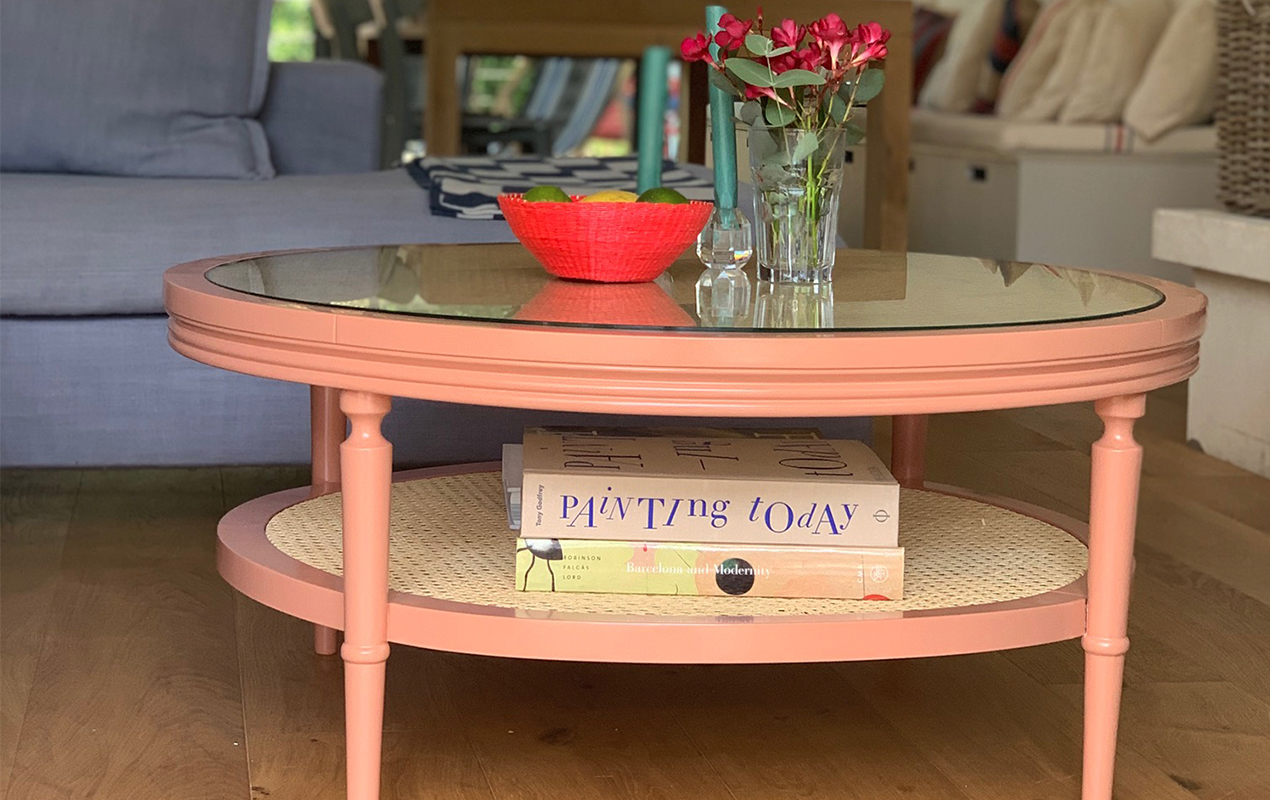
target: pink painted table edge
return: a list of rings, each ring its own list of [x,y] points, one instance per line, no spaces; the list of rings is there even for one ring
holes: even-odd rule
[[[405,317],[273,301],[215,287],[204,276],[211,267],[246,257],[238,256],[181,264],[164,275],[170,346],[188,357],[220,368],[312,385],[314,484],[342,486],[345,566],[343,604],[348,797],[352,800],[378,799],[384,677],[390,629],[387,572],[391,447],[379,430],[392,396],[550,410],[730,416],[835,416],[896,414],[892,469],[906,486],[922,486],[926,414],[1094,400],[1104,434],[1093,446],[1086,613],[1081,638],[1086,657],[1082,800],[1111,800],[1124,659],[1141,450],[1131,431],[1145,409],[1145,392],[1183,380],[1195,371],[1206,302],[1201,292],[1162,280],[1132,276],[1164,293],[1164,303],[1147,311],[1102,320],[980,329],[862,333],[755,334],[562,328]],[[331,653],[336,642],[330,608],[318,613],[317,649]],[[244,560],[222,546],[220,559],[228,577],[251,582]],[[793,627],[766,623],[715,628],[732,631],[781,630]],[[352,426],[334,458],[346,415]],[[683,647],[682,640],[669,636],[662,646]],[[628,627],[595,624],[596,631]],[[489,636],[505,635],[495,623]]]

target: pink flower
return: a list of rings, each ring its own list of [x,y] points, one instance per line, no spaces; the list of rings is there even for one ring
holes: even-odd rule
[[[863,66],[872,61],[885,58],[888,52],[886,45],[890,37],[890,31],[882,28],[876,21],[859,25],[850,35],[851,52],[847,65],[850,69]]]
[[[798,50],[790,54],[798,61],[798,68],[814,71],[822,64],[823,54],[813,48],[813,47],[809,46],[801,50]]]
[[[881,27],[877,22],[870,22],[859,25],[854,33],[856,40],[867,45],[880,44],[884,44],[888,42],[891,35],[890,31]]]
[[[782,102],[772,87],[758,87],[747,84],[745,87],[745,99],[750,100],[756,100],[764,97],[768,97],[778,102]]]
[[[771,69],[774,74],[779,74],[791,69],[795,68],[795,64],[791,54],[788,53],[783,55],[769,58],[768,60]]]
[[[878,43],[876,44],[868,45],[858,50],[854,50],[848,66],[853,68],[867,64],[873,61],[884,59],[888,55],[888,50],[885,44]]]
[[[824,55],[810,46],[801,50],[797,50],[771,59],[771,68],[773,72],[779,74],[791,69],[800,69],[815,71],[820,65]]]
[[[694,37],[688,37],[684,39],[681,45],[681,53],[684,60],[688,62],[702,61],[711,62],[709,51],[709,41],[704,33],[699,33]]]
[[[850,43],[851,34],[842,19],[835,13],[830,13],[823,18],[811,24],[808,29],[815,41],[816,46],[823,52],[827,54],[831,67],[836,66],[838,55],[844,47]]]
[[[771,38],[774,44],[780,47],[786,46],[796,48],[806,33],[806,28],[798,25],[791,19],[786,19],[771,29]]]
[[[738,49],[744,42],[745,37],[753,26],[753,21],[740,20],[728,12],[722,16],[719,21],[720,29],[714,36],[714,41],[722,50],[731,51]]]

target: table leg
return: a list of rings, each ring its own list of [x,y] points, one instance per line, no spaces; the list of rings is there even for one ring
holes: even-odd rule
[[[385,671],[389,648],[387,640],[389,527],[392,456],[391,444],[381,435],[381,422],[391,407],[390,397],[363,392],[342,391],[339,406],[352,423],[349,437],[340,447],[343,501],[342,509],[344,576],[344,642],[340,651],[345,664],[345,698],[348,800],[379,800]]]
[[[338,483],[340,479],[339,446],[345,437],[346,420],[339,408],[338,390],[324,387],[312,386],[311,394],[311,484],[315,486],[325,483]],[[314,629],[315,652],[320,655],[334,655],[337,651],[337,629],[315,624]]]
[[[897,415],[893,417],[891,471],[900,485],[907,488],[920,488],[924,485],[926,444],[929,415]]]
[[[1098,400],[1094,406],[1104,425],[1104,434],[1092,447],[1087,627],[1081,643],[1085,652],[1084,721],[1084,742],[1082,800],[1112,800],[1115,753],[1125,654],[1128,650],[1127,621],[1142,450],[1133,437],[1134,422],[1145,413],[1145,395],[1137,394]]]

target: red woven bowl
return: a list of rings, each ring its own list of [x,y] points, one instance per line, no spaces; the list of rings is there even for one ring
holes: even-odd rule
[[[640,203],[580,203],[526,202],[517,193],[499,196],[499,205],[514,234],[551,274],[563,278],[611,283],[652,281],[693,244],[711,214],[713,204],[695,201],[684,204]]]

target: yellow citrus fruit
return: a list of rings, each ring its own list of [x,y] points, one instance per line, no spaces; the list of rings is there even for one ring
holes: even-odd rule
[[[600,202],[623,203],[632,203],[637,201],[638,197],[635,193],[619,190],[603,190],[582,198],[579,202]]]

